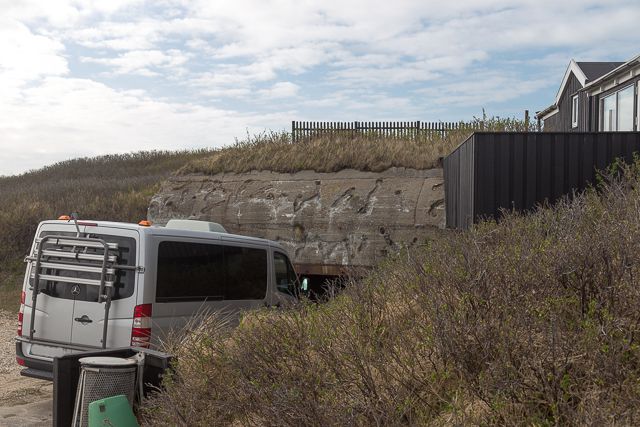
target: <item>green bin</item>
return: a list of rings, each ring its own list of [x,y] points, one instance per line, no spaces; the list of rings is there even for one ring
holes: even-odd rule
[[[117,395],[92,402],[89,404],[88,415],[88,427],[139,427],[138,423],[126,396],[124,395]]]

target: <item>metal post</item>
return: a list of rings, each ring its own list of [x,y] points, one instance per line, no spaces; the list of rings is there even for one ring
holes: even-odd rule
[[[296,142],[296,121],[292,121],[291,129],[293,130],[291,132],[292,142]]]
[[[108,323],[108,319],[111,300],[112,289],[109,287],[109,295],[104,295],[105,286],[106,266],[109,254],[109,247],[105,240],[100,240],[104,247],[104,256],[102,264],[102,269],[98,301],[101,302],[103,301],[103,297],[105,297],[105,308],[104,323],[102,341],[102,347],[106,349],[106,342]]]
[[[34,278],[34,283],[32,289],[32,301],[29,331],[29,339],[33,341],[33,336],[35,331],[34,327],[36,308],[37,302],[37,298],[39,291],[39,285],[40,267],[43,247],[45,242],[51,238],[51,236],[45,236],[40,242],[38,247],[38,251],[36,259]]]

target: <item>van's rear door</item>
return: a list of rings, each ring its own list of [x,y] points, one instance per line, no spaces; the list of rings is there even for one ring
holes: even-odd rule
[[[41,292],[37,301],[37,307],[34,322],[35,327],[34,338],[46,339],[55,343],[69,344],[71,340],[71,319],[70,315],[72,308],[72,304],[69,300],[49,295]],[[27,287],[25,302],[25,308],[23,324],[23,334],[28,336],[30,328],[32,297],[32,291]],[[37,352],[33,355],[49,356],[48,352]],[[31,265],[28,270],[30,272],[34,269]]]
[[[108,243],[117,244],[117,249],[110,250],[109,254],[117,256],[117,264],[122,267],[116,269],[111,305],[108,314],[106,347],[128,346],[130,342],[133,313],[135,306],[138,275],[136,270],[138,255],[138,244],[139,234],[136,230],[112,228],[99,228],[87,226],[85,230],[87,237],[102,239]],[[99,288],[91,285],[75,284],[75,294],[71,322],[71,332],[70,343],[79,346],[102,347],[106,302],[99,302]]]
[[[102,264],[99,260],[85,259],[97,256],[102,250],[90,248],[60,248],[54,241],[45,240],[42,248],[57,255],[44,257],[41,266],[40,281],[34,323],[34,343],[22,347],[25,354],[31,356],[53,357],[64,353],[60,347],[50,347],[56,344],[61,344],[75,348],[102,347],[103,330],[105,322],[105,302],[98,299],[99,287],[82,282],[91,282],[101,275],[82,271],[94,269]],[[137,265],[139,246],[139,234],[137,230],[111,227],[100,227],[87,225],[80,227],[82,237],[101,239],[112,245],[108,255],[116,258],[115,274],[109,278],[113,281],[112,300],[109,312],[106,347],[128,346],[130,342],[133,312],[135,306],[138,275]],[[57,236],[68,237],[71,241],[76,235],[75,226],[66,224],[47,224],[39,231],[38,238]],[[28,273],[25,280],[29,280],[25,301],[24,334],[28,335],[30,326],[33,282],[36,262],[32,261],[28,267]],[[70,252],[82,255],[76,259],[67,257]],[[64,280],[55,280],[56,276]],[[38,254],[34,249],[32,255]]]
[[[70,344],[71,340],[72,319],[70,315],[73,308],[73,298],[70,287],[60,287],[54,292],[50,292],[52,287],[47,285],[45,281],[41,281],[41,288],[37,300],[36,311],[34,317],[34,339],[50,341],[54,344]],[[23,326],[23,335],[28,336],[31,329],[31,318],[35,262],[30,262],[27,266],[23,288],[25,292],[25,302]],[[50,235],[75,236],[76,234],[68,224],[44,224],[36,235],[36,240]],[[24,344],[23,352],[28,355],[33,356],[51,357],[57,355],[62,355],[61,351],[54,348],[41,345]],[[35,256],[38,243],[34,242],[30,256]]]

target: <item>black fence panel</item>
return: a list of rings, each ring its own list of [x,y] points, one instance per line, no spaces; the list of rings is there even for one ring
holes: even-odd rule
[[[640,132],[547,133],[479,132],[472,135],[444,160],[446,217],[447,227],[465,229],[478,220],[485,217],[498,219],[502,210],[529,210],[542,203],[553,203],[563,196],[582,190],[595,181],[597,171],[605,169],[617,158],[630,162],[634,154],[640,151]]]
[[[423,137],[445,137],[450,133],[460,130],[469,131],[486,129],[484,121],[480,121],[471,124],[462,122],[426,122],[422,121],[384,122],[368,122],[364,121],[344,122],[320,122],[292,121],[291,129],[292,141],[296,142],[321,137],[331,136],[354,137],[361,135],[375,136],[389,138],[417,140]]]
[[[447,226],[457,228],[467,228],[472,222],[472,218],[467,214],[473,211],[474,189],[474,184],[473,180],[474,174],[473,154],[474,150],[474,138],[472,135],[468,140],[447,157],[444,160],[445,210],[446,214]]]

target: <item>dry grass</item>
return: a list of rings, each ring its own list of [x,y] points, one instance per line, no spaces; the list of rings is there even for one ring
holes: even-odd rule
[[[24,265],[20,259],[16,259],[10,264],[3,267],[0,271],[0,310],[12,311],[16,311],[19,304],[19,295],[24,275]]]
[[[358,170],[379,172],[392,167],[402,167],[418,169],[428,169],[438,166],[440,159],[448,154],[463,141],[476,129],[499,131],[517,131],[532,130],[531,126],[527,126],[524,122],[514,119],[490,118],[484,117],[462,125],[467,129],[450,132],[445,139],[436,134],[426,135],[416,140],[365,135],[353,138],[337,135],[317,138],[300,142],[292,142],[290,134],[285,132],[279,133],[274,132],[251,136],[228,147],[217,150],[210,156],[195,160],[180,170],[181,174],[197,173],[212,174],[227,172],[241,173],[256,170],[266,170],[284,173],[289,173],[305,170],[312,170],[318,172],[333,172],[349,168]]]
[[[151,425],[548,425],[636,425],[640,416],[640,287],[640,164],[625,170],[621,178],[607,177],[598,189],[526,216],[510,214],[499,224],[485,223],[466,233],[453,232],[435,238],[425,246],[387,261],[366,279],[350,285],[328,303],[317,305],[305,302],[292,310],[255,312],[232,333],[220,328],[215,320],[202,326],[194,335],[178,336],[171,347],[179,361],[163,392],[146,403],[146,422]]]
[[[38,224],[42,220],[56,218],[60,215],[78,211],[81,217],[90,219],[136,222],[145,218],[149,201],[161,182],[171,173],[193,159],[208,155],[208,150],[174,152],[142,152],[134,154],[104,156],[93,158],[82,158],[62,162],[17,176],[0,177],[0,197],[2,201],[0,208],[0,309],[17,309],[24,267],[21,261],[27,252]]]

